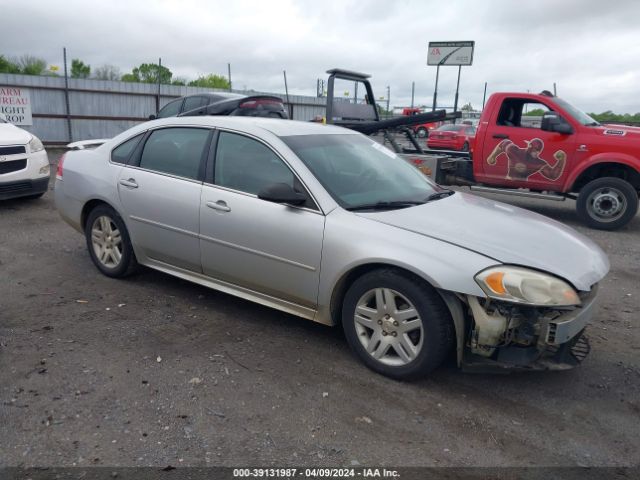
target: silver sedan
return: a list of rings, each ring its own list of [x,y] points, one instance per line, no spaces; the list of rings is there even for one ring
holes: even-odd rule
[[[609,270],[608,259],[594,243],[571,229],[545,217],[501,203],[445,189],[431,182],[409,163],[367,137],[342,128],[302,122],[236,117],[165,118],[138,125],[93,150],[70,151],[59,163],[55,189],[56,205],[63,219],[85,235],[89,253],[98,270],[111,277],[124,277],[142,265],[327,325],[341,324],[351,348],[369,368],[393,378],[408,379],[424,376],[450,356],[458,365],[470,369],[560,369],[573,367],[585,357],[589,349],[584,330],[594,311],[598,283]]]

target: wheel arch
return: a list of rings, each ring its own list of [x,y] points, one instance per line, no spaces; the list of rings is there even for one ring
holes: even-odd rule
[[[569,181],[569,187],[566,191],[573,192],[578,192],[587,184],[591,181],[603,177],[613,177],[622,179],[629,182],[635,189],[640,191],[640,173],[638,170],[640,163],[632,157],[626,158],[613,159],[609,157],[603,158],[595,158],[581,170],[577,172]]]
[[[100,198],[94,198],[87,201],[83,206],[81,211],[80,226],[84,232],[86,226],[86,222],[89,216],[90,212],[98,206],[103,205],[113,209],[119,215],[124,219],[121,214],[115,206],[104,199]]]
[[[464,348],[464,341],[466,320],[463,303],[460,300],[454,293],[440,289],[433,284],[433,280],[410,269],[393,263],[377,262],[371,262],[358,265],[345,272],[335,284],[332,292],[330,304],[330,314],[333,326],[342,324],[341,311],[341,307],[348,289],[357,279],[369,272],[381,269],[392,269],[426,284],[435,290],[439,294],[443,301],[451,316],[455,332],[456,358],[459,366],[461,362]]]

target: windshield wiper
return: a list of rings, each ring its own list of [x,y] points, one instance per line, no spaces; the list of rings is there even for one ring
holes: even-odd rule
[[[370,210],[397,209],[410,207],[422,204],[426,202],[420,201],[383,201],[374,203],[358,205],[344,208],[349,211]]]
[[[455,193],[455,191],[451,190],[446,190],[442,191],[436,192],[430,195],[426,198],[425,202],[429,202],[434,200],[438,200],[444,198],[445,198]]]

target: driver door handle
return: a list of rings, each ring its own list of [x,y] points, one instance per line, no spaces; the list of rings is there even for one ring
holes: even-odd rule
[[[124,186],[130,188],[138,188],[138,185],[135,180],[136,179],[130,178],[126,180],[124,179],[119,180],[119,183]]]
[[[210,201],[206,202],[207,207],[212,208],[212,209],[224,212],[230,212],[231,208],[226,204],[226,202],[222,200],[218,200],[217,202]]]

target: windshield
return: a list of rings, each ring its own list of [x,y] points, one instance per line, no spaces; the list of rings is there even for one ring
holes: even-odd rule
[[[572,105],[564,100],[556,97],[554,100],[561,107],[574,118],[578,122],[585,126],[597,126],[601,124],[587,114]]]
[[[433,183],[413,166],[383,146],[359,134],[347,135],[335,134],[287,136],[281,138],[296,154],[312,172],[338,204],[347,209],[355,209],[369,205],[374,209],[378,206],[382,208],[401,208],[424,202],[435,193],[445,191]]]

